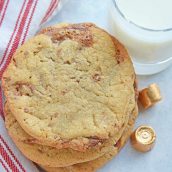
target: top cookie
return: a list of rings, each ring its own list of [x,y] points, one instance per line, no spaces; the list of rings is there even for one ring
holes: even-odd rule
[[[81,24],[69,24],[45,28],[39,34],[28,41],[17,50],[3,75],[2,84],[7,101],[13,114],[24,130],[33,137],[47,145],[54,146],[58,148],[70,148],[82,151],[102,144],[108,140],[109,138],[122,131],[129,117],[128,109],[135,106],[135,97],[134,84],[135,76],[132,63],[124,47],[114,38],[103,30],[93,24],[87,23]]]

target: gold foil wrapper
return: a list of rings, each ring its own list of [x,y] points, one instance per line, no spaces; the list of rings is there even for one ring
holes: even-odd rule
[[[161,100],[161,97],[160,90],[157,84],[154,83],[154,84],[149,85],[147,92],[148,95],[151,100],[151,102],[155,103]]]
[[[139,151],[144,152],[150,151],[153,147],[155,143],[156,137],[155,131],[154,131],[152,127],[148,126],[142,126],[138,127],[132,134],[131,137],[131,141],[132,145],[135,149]]]
[[[156,103],[162,99],[160,92],[160,90],[157,84],[154,83],[154,84],[149,85],[148,88],[146,88],[140,91],[139,94],[139,100],[143,107],[146,109],[152,106]]]

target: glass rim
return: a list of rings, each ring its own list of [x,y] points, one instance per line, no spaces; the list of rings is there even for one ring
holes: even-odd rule
[[[129,23],[135,26],[140,29],[147,31],[154,32],[167,32],[172,31],[172,28],[162,29],[152,29],[141,26],[135,23],[130,20],[128,20],[119,8],[116,2],[116,0],[112,0],[113,3],[118,12],[122,18],[123,18]]]

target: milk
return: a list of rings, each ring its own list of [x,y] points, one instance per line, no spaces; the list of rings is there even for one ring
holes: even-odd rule
[[[117,5],[121,12],[122,12],[126,19],[142,27],[157,30],[161,30],[169,28],[172,28],[172,0],[116,0]]]
[[[172,9],[172,0],[111,0],[110,8],[109,23],[110,31],[118,40],[124,44],[128,51],[135,65],[138,74],[152,74],[160,71],[164,69],[172,63]]]

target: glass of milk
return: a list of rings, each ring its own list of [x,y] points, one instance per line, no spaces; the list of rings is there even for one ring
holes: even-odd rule
[[[110,31],[118,40],[124,44],[132,58],[135,68],[137,74],[143,75],[147,75],[157,73],[165,69],[172,64],[172,0],[111,0],[110,11],[110,22],[109,20]]]

